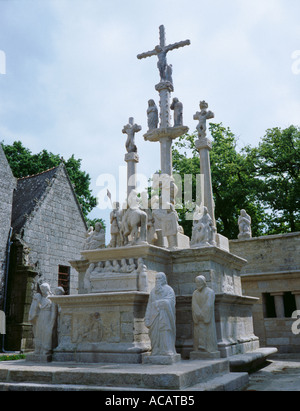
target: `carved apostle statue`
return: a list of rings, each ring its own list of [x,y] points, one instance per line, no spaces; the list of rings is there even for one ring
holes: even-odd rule
[[[96,249],[105,248],[105,230],[104,230],[102,225],[100,222],[96,222],[95,226],[95,230],[88,231],[87,236],[85,243],[84,249],[87,250],[92,250]]]
[[[33,326],[33,330],[35,351],[34,354],[39,355],[49,355],[52,353],[53,345],[53,335],[57,319],[58,311],[58,307],[49,298],[52,294],[48,283],[44,283],[40,285],[40,293],[36,293],[33,298],[29,313],[29,320]]]
[[[151,356],[172,356],[176,355],[175,344],[176,335],[175,316],[175,308],[176,300],[174,291],[167,283],[166,275],[163,273],[156,273],[156,282],[155,287],[150,294],[145,317],[145,324],[149,331],[149,335],[151,343]]]
[[[217,352],[217,343],[214,308],[215,304],[215,292],[207,286],[205,277],[200,275],[195,279],[197,288],[193,294],[192,301],[192,313],[194,325],[194,351],[201,351],[207,353],[213,353]]]
[[[249,239],[252,237],[251,222],[251,218],[243,208],[240,212],[240,215],[238,221],[239,228],[239,232],[238,239],[242,239],[241,240],[245,239]]]

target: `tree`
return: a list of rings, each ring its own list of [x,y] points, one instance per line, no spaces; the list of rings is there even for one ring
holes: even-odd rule
[[[56,155],[43,149],[39,154],[34,154],[28,149],[24,147],[19,140],[11,145],[2,144],[3,149],[15,178],[19,178],[37,174],[59,165],[63,160],[75,192],[82,209],[83,214],[86,218],[88,214],[97,204],[96,199],[89,188],[91,180],[89,174],[81,170],[81,159],[75,159],[74,154],[66,161],[62,159],[60,155]]]
[[[254,168],[247,150],[245,150],[240,153],[236,150],[237,144],[237,139],[229,128],[225,128],[222,124],[214,124],[210,123],[210,131],[213,138],[212,147],[210,154],[213,192],[215,204],[215,214],[218,232],[231,239],[237,238],[238,232],[238,218],[241,209],[245,208],[252,218],[252,227],[253,235],[263,235],[265,228],[265,212],[263,207],[257,199],[256,193],[257,183],[255,179],[255,168]],[[199,154],[195,147],[196,134],[182,136],[174,146],[173,151],[173,166],[174,172],[179,174],[183,177],[184,174],[192,174],[193,182],[193,202],[196,198],[196,175],[200,173]],[[185,203],[181,210],[177,210],[180,217],[180,223],[183,227],[187,235],[191,236],[192,221],[186,221],[185,216],[186,212],[190,207]],[[187,150],[191,153],[189,157]]]
[[[283,130],[279,128],[268,129],[265,135],[257,148],[247,150],[248,154],[255,168],[257,180],[257,192],[259,198],[271,212],[268,218],[269,234],[300,231],[300,127],[291,126]]]

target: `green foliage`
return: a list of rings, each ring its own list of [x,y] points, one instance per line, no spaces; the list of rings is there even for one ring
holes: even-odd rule
[[[215,204],[215,214],[218,232],[231,239],[237,238],[238,232],[238,218],[241,209],[245,208],[252,218],[252,230],[254,236],[262,235],[266,229],[266,214],[263,206],[258,200],[256,191],[257,185],[255,170],[248,148],[239,153],[237,150],[237,139],[229,128],[225,128],[222,124],[210,124],[210,131],[213,138],[212,149],[210,153],[213,192]],[[183,179],[184,174],[192,174],[193,182],[193,201],[196,202],[196,175],[200,173],[200,165],[199,154],[195,148],[196,134],[182,136],[177,143],[174,144],[173,153],[173,166],[174,172],[180,174]],[[192,221],[186,221],[185,216],[187,211],[193,210],[188,204],[184,204],[183,208],[178,211],[180,219],[180,223],[183,227],[186,234],[191,236],[192,225]]]
[[[269,208],[271,212],[268,223],[269,227],[268,233],[273,234],[300,231],[300,127],[291,126],[283,130],[279,128],[268,129],[265,135],[257,148],[249,150],[256,171],[257,179],[257,190],[259,199]]]
[[[73,154],[66,162],[60,156],[44,150],[37,154],[32,154],[30,150],[24,147],[19,140],[11,145],[6,145],[2,144],[2,146],[13,173],[15,177],[19,178],[37,174],[57,166],[59,166],[63,160],[69,176],[82,209],[83,215],[86,217],[91,210],[96,206],[96,198],[92,196],[92,193],[89,187],[91,180],[89,174],[81,170],[81,159],[75,159]]]

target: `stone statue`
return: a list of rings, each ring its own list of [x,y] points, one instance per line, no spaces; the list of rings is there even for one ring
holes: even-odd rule
[[[4,312],[2,311],[0,311],[0,334],[6,334],[6,317]]]
[[[207,111],[208,107],[208,103],[204,102],[206,101],[201,101],[200,104],[200,109],[201,111],[196,113],[193,118],[195,119],[193,120],[199,120],[199,122],[196,128],[198,132],[199,138],[205,138],[206,136],[206,128],[207,130],[206,124],[206,120],[214,118],[214,113],[210,111]]]
[[[115,202],[113,205],[113,210],[110,214],[111,234],[110,248],[114,248],[121,247],[123,243],[122,239],[121,226],[123,210],[120,210],[120,206],[119,202]]]
[[[190,44],[190,40],[183,41],[169,45],[165,45],[166,40],[165,35],[165,29],[163,25],[159,26],[160,36],[160,44],[155,47],[155,49],[138,55],[136,58],[141,59],[157,55],[158,59],[157,66],[159,70],[161,83],[162,82],[166,81],[167,71],[168,66],[167,63],[167,53],[170,51]]]
[[[172,78],[173,70],[171,63],[170,65],[167,65],[166,74],[166,81],[172,84],[173,87],[173,76]]]
[[[124,257],[121,261],[121,263],[120,272],[124,273],[128,273],[128,268],[127,263],[125,258]]]
[[[171,107],[170,105],[171,110],[174,110],[174,127],[183,125],[183,104],[175,97],[172,102]]]
[[[243,240],[252,238],[251,222],[251,218],[243,208],[240,213],[239,220],[238,218],[239,232],[238,239]]]
[[[113,268],[110,261],[108,261],[110,260],[106,261],[103,269],[103,272],[112,272],[113,270]]]
[[[98,221],[95,225],[95,230],[90,230],[87,234],[87,240],[86,238],[84,249],[87,250],[91,250],[105,248],[105,231],[102,226],[103,225],[99,222]]]
[[[174,291],[167,283],[166,275],[163,273],[156,273],[156,282],[155,287],[150,294],[145,316],[145,324],[149,331],[149,335],[151,343],[151,356],[172,356],[176,355],[175,344],[176,335],[175,312],[175,308],[176,300]]]
[[[214,310],[215,310],[215,292],[207,286],[205,277],[200,275],[195,280],[197,289],[194,291],[192,299],[192,314],[194,325],[194,352],[200,352],[219,355],[217,348],[217,341]]]
[[[127,152],[130,153],[137,152],[137,148],[135,144],[135,133],[141,131],[142,127],[136,124],[134,124],[134,118],[130,117],[129,120],[129,124],[128,124],[123,128],[122,132],[127,135],[127,139],[125,144]]]
[[[136,270],[136,265],[134,261],[134,258],[130,258],[129,261],[129,263],[127,267],[128,272],[130,273]]]
[[[150,130],[157,129],[159,120],[158,111],[158,109],[153,99],[150,99],[148,102],[147,116],[148,120],[148,130]]]
[[[138,266],[136,270],[135,271],[138,275],[138,290],[141,292],[147,292],[148,290],[148,284],[147,267],[144,263],[143,258],[138,258]]]
[[[216,245],[215,238],[216,229],[213,224],[213,220],[208,213],[207,207],[203,207],[203,214],[197,216],[194,220],[192,232],[191,247],[197,247],[214,246]]]
[[[147,243],[147,213],[139,208],[139,201],[138,194],[136,190],[132,190],[129,195],[128,200],[129,207],[126,211],[123,217],[122,222],[122,231],[124,234],[125,239],[125,243],[128,244],[128,237],[131,236],[131,243],[128,245],[134,245],[142,243]]]
[[[33,328],[34,342],[35,350],[33,354],[47,356],[52,354],[53,347],[54,331],[56,324],[58,312],[58,306],[52,302],[49,297],[53,295],[51,292],[50,287],[48,283],[44,283],[40,285],[40,293],[36,293],[33,298],[29,313],[29,320],[32,324]]]
[[[88,292],[89,294],[92,290],[92,287],[90,279],[91,279],[91,276],[95,269],[96,265],[93,263],[91,263],[88,268],[85,274],[84,281],[84,287]]]
[[[119,273],[120,271],[120,265],[119,265],[117,260],[113,260],[112,268],[112,272]]]

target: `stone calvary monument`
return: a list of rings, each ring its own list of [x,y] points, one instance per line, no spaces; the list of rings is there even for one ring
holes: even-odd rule
[[[172,66],[167,63],[167,54],[173,50],[190,45],[188,40],[166,46],[165,27],[160,26],[160,42],[153,50],[137,55],[138,59],[157,56],[160,81],[155,87],[159,94],[159,112],[154,99],[148,100],[148,129],[144,136],[145,142],[159,142],[161,158],[161,175],[152,182],[156,191],[150,200],[144,192],[139,197],[135,185],[136,168],[139,160],[134,134],[141,130],[132,117],[122,131],[127,135],[125,160],[128,168],[127,208],[120,209],[120,205],[115,202],[111,217],[113,239],[108,247],[100,245],[93,248],[90,235],[80,260],[71,261],[71,265],[79,272],[79,295],[52,295],[48,297],[58,309],[57,344],[52,346],[52,360],[58,362],[122,364],[136,364],[136,368],[129,367],[128,374],[141,377],[149,372],[156,376],[142,383],[148,388],[187,388],[228,373],[231,360],[245,354],[256,353],[258,358],[259,341],[253,330],[252,308],[258,299],[242,295],[240,272],[246,261],[230,252],[227,239],[219,235],[216,230],[209,155],[212,145],[206,134],[206,120],[215,117],[204,100],[200,102],[200,111],[193,116],[199,122],[197,129],[199,137],[196,146],[199,152],[201,172],[204,176],[203,205],[195,211],[192,241],[184,235],[178,223],[175,201],[177,189],[172,176],[172,141],[189,131],[183,124],[183,105],[176,96],[171,100],[171,94],[174,90]],[[173,383],[160,379],[157,365],[165,365],[162,371],[176,379],[180,373],[180,382]],[[117,368],[114,386],[123,385],[117,377]],[[237,381],[241,376],[237,372],[232,380]],[[174,111],[174,124],[171,124],[171,111]]]

